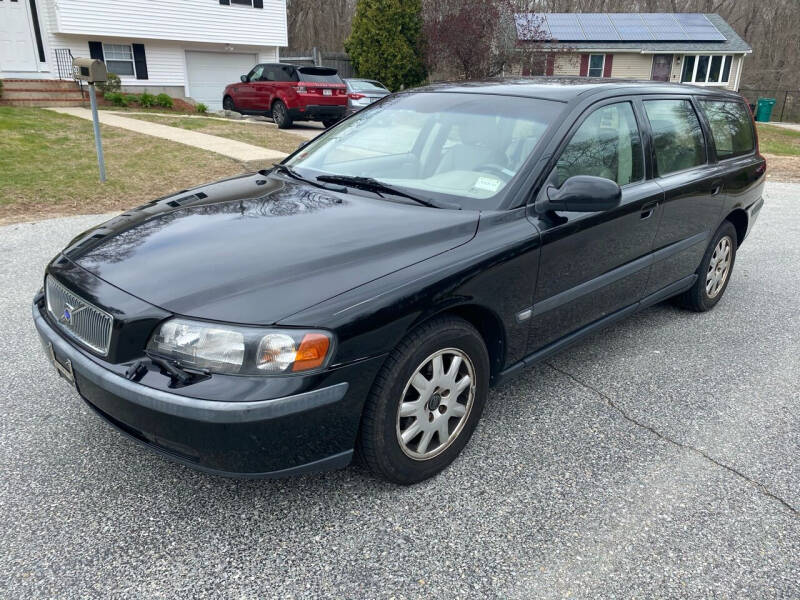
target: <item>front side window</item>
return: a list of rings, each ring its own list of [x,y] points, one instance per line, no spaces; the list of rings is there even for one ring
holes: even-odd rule
[[[713,55],[686,55],[684,59],[681,78],[681,82],[686,83],[694,83],[710,85],[723,85],[729,82],[733,56]]]
[[[249,79],[251,82],[255,81],[266,80],[264,77],[264,65],[259,65],[254,68],[250,74]]]
[[[399,93],[367,108],[315,139],[287,162],[305,177],[312,178],[322,175],[338,175],[370,177],[415,195],[455,203],[466,209],[495,209],[501,207],[509,183],[521,169],[549,126],[563,110],[564,105],[558,102],[529,98],[446,92]]]
[[[653,100],[643,102],[650,123],[658,170],[660,176],[705,164],[706,158],[704,138],[699,120],[690,101],[681,99]]]
[[[109,44],[103,44],[103,53],[107,69],[119,76],[135,76],[135,70],[131,45]]]
[[[590,175],[610,179],[622,186],[641,180],[644,175],[642,144],[632,106],[627,101],[602,107],[596,110],[580,125],[561,155],[556,166],[556,186],[560,187],[568,178],[578,175]]]
[[[752,121],[747,110],[741,102],[717,101],[710,101],[700,100],[701,109],[708,119],[718,158],[723,159],[750,153],[754,148],[754,137]]]
[[[601,54],[594,54],[589,56],[589,61],[588,76],[591,77],[598,78],[603,77],[604,64],[605,60],[605,55]]]

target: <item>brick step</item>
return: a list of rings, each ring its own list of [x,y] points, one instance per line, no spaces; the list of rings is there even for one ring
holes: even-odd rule
[[[76,82],[69,80],[35,79],[3,79],[2,81],[4,90],[23,89],[32,88],[52,90],[64,90],[79,89]]]
[[[4,93],[12,94],[13,93],[25,92],[58,93],[67,94],[69,93],[80,94],[81,90],[77,87],[71,88],[52,88],[32,87],[27,88],[4,88]]]
[[[83,100],[71,98],[67,99],[39,98],[41,99],[21,99],[11,100],[3,98],[0,98],[0,106],[33,107],[66,106],[84,106],[87,104]]]
[[[63,99],[65,98],[70,99],[82,100],[82,96],[79,90],[18,90],[4,90],[2,97],[9,100],[42,99],[50,99],[54,98]]]

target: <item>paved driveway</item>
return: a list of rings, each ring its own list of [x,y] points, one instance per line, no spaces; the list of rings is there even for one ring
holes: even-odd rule
[[[800,254],[800,185],[769,184],[767,202],[755,233],[741,250],[726,297],[713,312],[700,316],[660,304],[561,353],[492,394],[481,424],[461,459],[435,480],[407,489],[378,482],[359,469],[279,481],[237,481],[214,478],[165,461],[128,441],[96,418],[46,364],[31,324],[28,302],[39,285],[43,264],[74,234],[100,219],[84,217],[0,228],[0,404],[0,597],[262,598],[267,597],[403,598],[500,597],[800,597]]]

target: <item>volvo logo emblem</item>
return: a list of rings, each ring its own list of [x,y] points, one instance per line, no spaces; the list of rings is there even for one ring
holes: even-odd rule
[[[65,307],[61,317],[61,320],[71,325],[73,322],[72,320],[75,315],[87,307],[85,305],[77,308],[73,306],[68,303],[65,303]]]

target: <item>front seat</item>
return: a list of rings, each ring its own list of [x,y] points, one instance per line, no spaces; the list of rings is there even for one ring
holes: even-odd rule
[[[465,125],[458,125],[458,131],[461,142],[449,148],[443,152],[441,160],[436,170],[437,174],[456,170],[467,171],[475,171],[478,167],[488,164],[493,164],[505,167],[507,160],[506,154],[495,145],[498,140],[498,133],[495,126],[494,119],[482,118]]]

